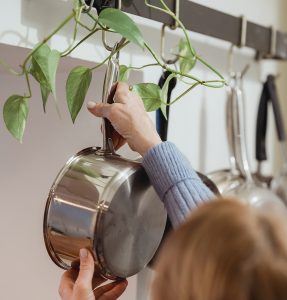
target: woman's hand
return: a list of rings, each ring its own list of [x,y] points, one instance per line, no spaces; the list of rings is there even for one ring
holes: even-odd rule
[[[129,90],[129,86],[125,83],[119,82],[116,91],[114,98],[114,104],[108,104],[89,102],[88,107],[89,111],[98,117],[103,117],[109,119],[115,130],[112,137],[113,139],[115,149],[117,149],[125,143],[125,140],[128,143],[131,149],[139,153],[143,156],[148,150],[157,144],[161,143],[161,140],[152,121],[146,112],[141,98]]]
[[[94,273],[95,264],[92,256],[90,252],[86,249],[80,249],[80,270],[73,269],[73,268],[65,272],[62,277],[59,288],[59,293],[62,300],[115,300],[119,298],[125,290],[127,286],[127,280],[117,281],[104,285],[95,289],[95,288],[107,280],[102,277]]]

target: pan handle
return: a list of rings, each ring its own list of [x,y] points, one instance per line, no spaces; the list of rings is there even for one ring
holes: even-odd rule
[[[227,92],[227,97],[225,110],[226,116],[226,129],[227,139],[229,151],[229,156],[231,171],[234,175],[237,172],[239,168],[235,157],[235,143],[234,134],[235,136],[234,128],[232,112],[232,99],[234,91],[234,87],[228,87]]]
[[[109,104],[114,103],[114,100],[113,100],[116,89],[117,84],[119,75],[119,62],[118,57],[111,57],[111,58],[108,63],[104,81],[102,99],[102,103],[106,104],[109,103]],[[101,150],[104,154],[112,154],[114,153],[114,149],[112,140],[112,136],[113,128],[109,120],[105,118],[103,118],[103,123],[102,127],[103,135],[103,146]]]
[[[167,118],[166,120],[160,108],[156,112],[156,128],[159,135],[162,141],[166,141],[167,140],[168,128],[168,124],[169,116],[170,106],[166,106],[166,112]],[[172,92],[175,87],[177,83],[177,81],[176,77],[175,77],[170,80],[168,88],[167,98],[167,102],[169,105],[170,101]],[[161,76],[158,84],[160,88],[162,88],[171,73],[172,72],[166,71],[161,75]]]
[[[248,159],[246,140],[245,127],[245,119],[244,98],[242,86],[242,79],[243,73],[238,73],[235,75],[234,82],[235,85],[233,89],[232,105],[233,123],[235,135],[234,134],[235,142],[235,157],[241,173],[245,178],[247,182],[254,183]]]
[[[256,133],[256,158],[259,163],[267,159],[266,148],[266,135],[268,120],[268,106],[269,100],[272,104],[278,139],[282,147],[282,154],[284,159],[284,163],[287,164],[287,158],[286,133],[282,116],[280,106],[278,95],[275,82],[275,77],[272,75],[268,75],[266,82],[264,84],[258,110],[257,124]]]
[[[256,126],[256,148],[255,150],[256,158],[258,162],[258,168],[260,169],[261,162],[267,160],[266,147],[265,143],[266,137],[267,126],[268,118],[268,97],[269,99],[268,91],[268,87],[266,83],[264,83],[262,91],[260,98],[258,109],[257,119]]]
[[[286,134],[282,117],[279,100],[275,82],[275,78],[272,74],[267,77],[267,84],[269,93],[270,101],[271,99],[273,109],[276,126],[277,131],[278,139],[281,142],[286,142]]]

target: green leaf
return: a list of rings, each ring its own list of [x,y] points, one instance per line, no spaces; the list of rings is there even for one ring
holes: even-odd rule
[[[120,65],[119,72],[119,81],[123,82],[127,82],[129,78],[130,73],[130,69],[126,66],[124,65]]]
[[[165,81],[165,82],[161,90],[161,100],[165,103],[167,103],[167,98],[169,86],[170,81],[175,77],[177,76],[173,73],[171,73]]]
[[[163,115],[166,120],[168,119],[167,116],[167,106],[163,103],[162,102],[160,108]]]
[[[51,91],[50,90],[50,89],[45,86],[47,85],[41,84],[40,83],[41,95],[42,95],[43,107],[44,112],[46,112],[46,104]]]
[[[60,58],[60,52],[55,50],[51,50],[47,44],[43,44],[32,56],[32,62],[30,70],[30,74],[40,83],[41,87],[42,98],[44,107],[46,106],[48,90],[53,93],[54,97],[56,97],[56,74]],[[45,87],[45,91],[43,94],[43,87]]]
[[[54,97],[56,97],[56,75],[59,62],[61,55],[57,50],[52,50],[48,58],[48,76],[49,82],[48,82],[51,88],[52,94],[53,92]]]
[[[166,108],[167,100],[169,85],[170,81],[175,77],[176,77],[176,74],[172,73],[171,73],[166,80],[161,90],[160,94],[162,102],[160,107],[161,111],[167,121],[167,115]]]
[[[151,83],[142,83],[134,85],[132,90],[134,91],[142,98],[146,111],[150,112],[151,111],[157,110],[161,105],[161,90],[159,86],[155,84]]]
[[[144,48],[144,40],[142,34],[137,26],[134,22],[128,15],[121,11],[117,9],[111,8],[106,8],[99,14],[99,18],[98,19],[101,25],[112,29],[126,38],[130,41],[136,44],[142,48]]]
[[[24,132],[29,109],[28,106],[28,99],[29,98],[18,95],[14,95],[10,97],[9,97],[5,103],[4,105],[3,112],[4,121],[6,126],[9,131],[18,141],[22,142]]]
[[[187,40],[183,38],[184,39],[181,39],[178,46],[179,54],[179,58],[180,72],[186,74],[190,72],[193,68],[195,65],[197,60],[196,56],[193,55],[190,50]]]
[[[92,71],[88,68],[82,66],[78,66],[73,69],[70,73],[67,80],[66,87],[66,93],[68,106],[73,123],[74,123],[77,116],[82,106],[84,101],[91,82],[92,76]]]

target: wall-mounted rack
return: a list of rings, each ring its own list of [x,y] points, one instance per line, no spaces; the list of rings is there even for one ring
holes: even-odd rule
[[[272,27],[267,27],[248,21],[242,17],[236,17],[204,6],[187,0],[179,0],[179,17],[185,25],[187,29],[195,32],[227,41],[235,45],[248,47],[254,49],[264,58],[269,58],[287,60],[287,34],[276,30]],[[154,20],[169,25],[173,25],[173,19],[168,15],[153,9],[147,7],[143,0],[121,0],[121,6],[123,11],[142,17]],[[95,8],[97,3],[98,7],[103,3],[114,6],[115,0],[95,0],[94,3]],[[171,9],[175,8],[176,0],[164,0]],[[154,5],[160,5],[159,1],[153,0],[149,2]],[[242,46],[242,35],[244,29],[244,43]],[[87,3],[92,2],[87,0]]]

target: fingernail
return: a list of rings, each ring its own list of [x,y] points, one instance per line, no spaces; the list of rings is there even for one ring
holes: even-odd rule
[[[97,104],[94,102],[91,101],[87,103],[87,108],[90,109],[94,109],[95,108]]]
[[[88,255],[88,250],[84,248],[82,249],[80,249],[80,257],[82,258],[86,258]]]

